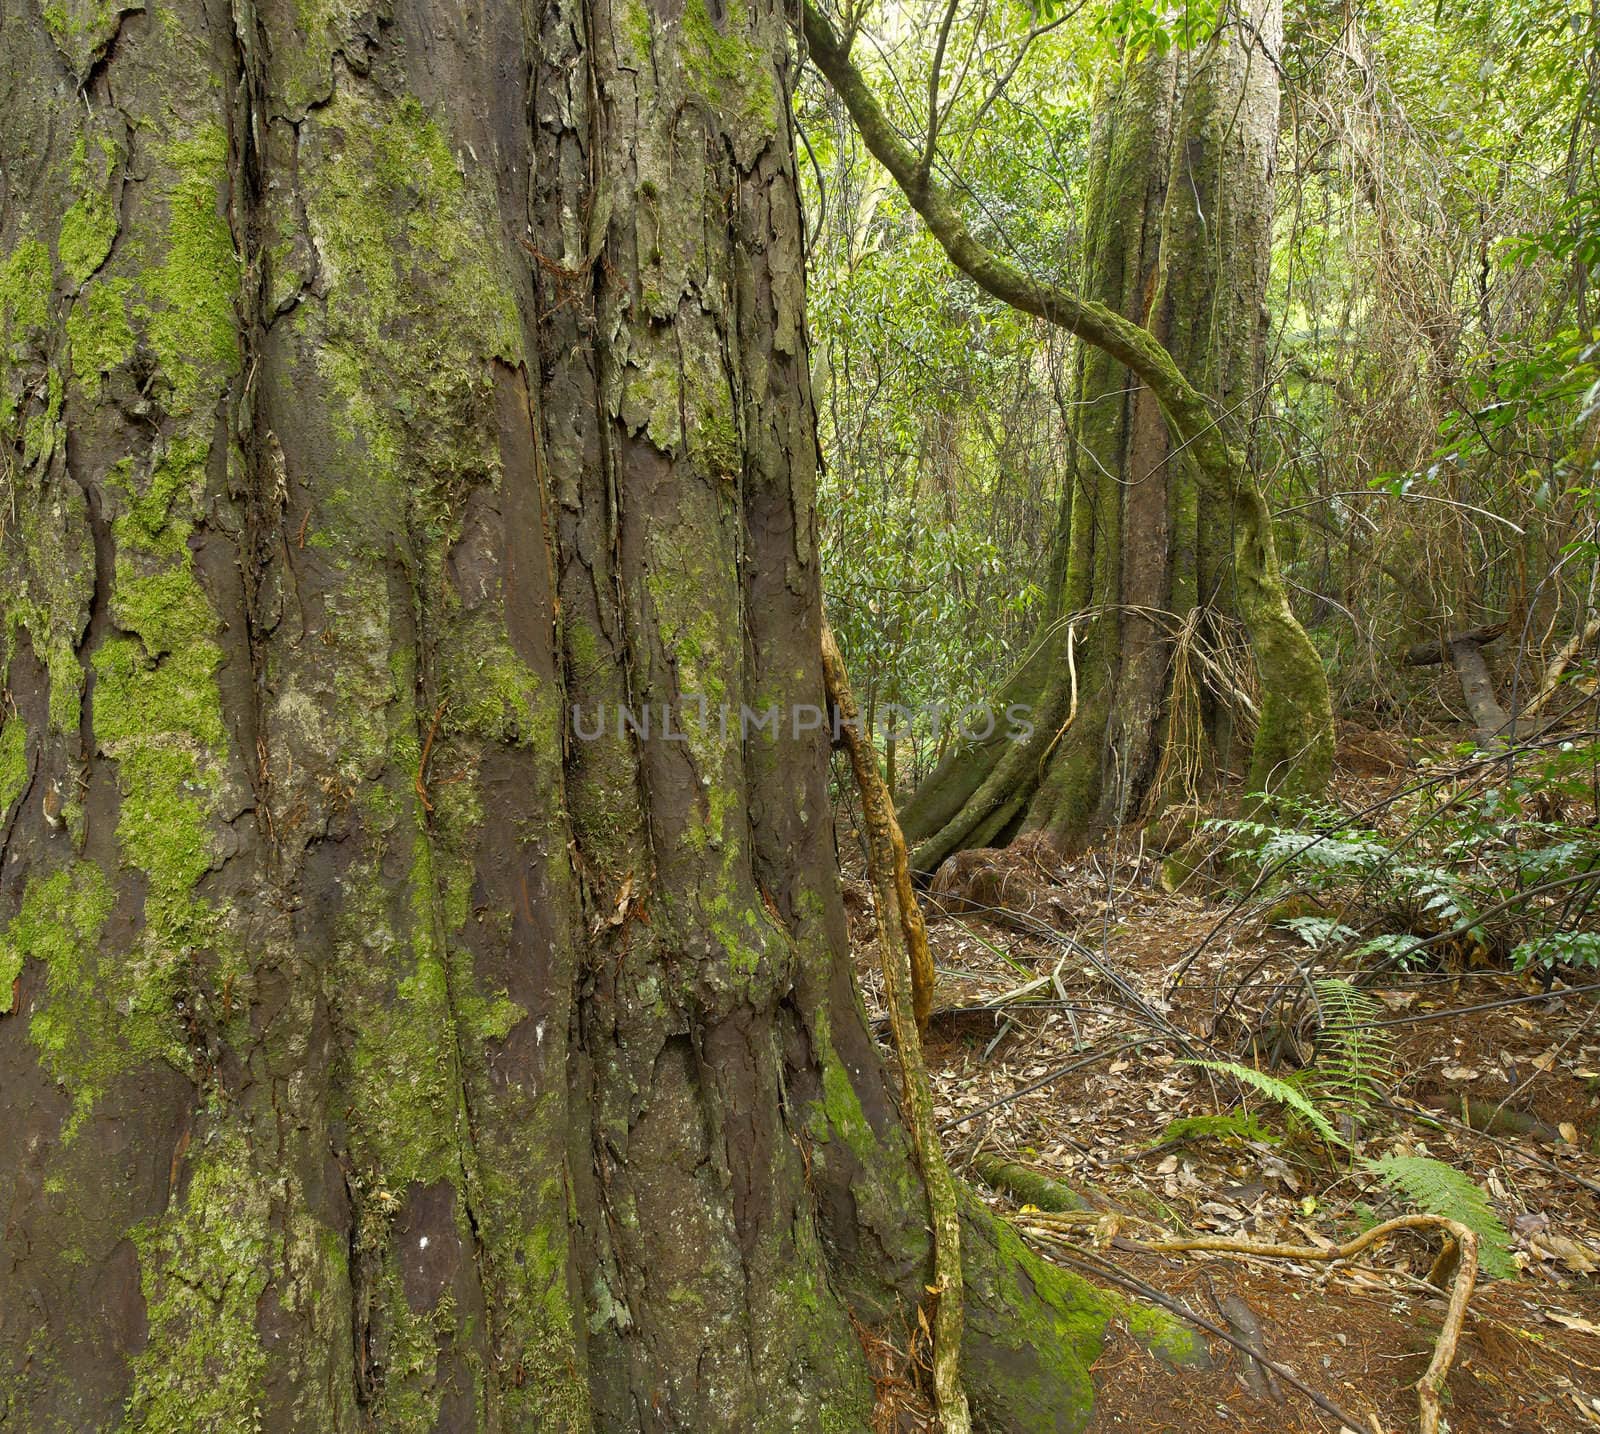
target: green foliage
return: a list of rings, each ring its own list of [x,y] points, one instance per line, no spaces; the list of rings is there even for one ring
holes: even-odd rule
[[[916,713],[939,703],[955,711],[987,698],[1021,652],[1041,604],[1056,497],[1049,394],[1041,379],[1047,339],[1005,306],[975,300],[952,274],[937,245],[909,216],[899,195],[870,180],[863,162],[813,136],[814,148],[834,158],[833,203],[855,200],[849,225],[828,229],[814,263],[824,282],[812,288],[811,319],[819,380],[819,428],[827,462],[819,495],[829,615],[860,699],[880,732],[896,719],[892,706]],[[930,717],[896,733],[925,744],[941,736],[941,721]],[[990,515],[999,505],[1021,510],[1002,524]]]
[[[1292,931],[1314,950],[1320,950],[1360,936],[1358,932],[1332,917],[1307,915],[1288,917],[1279,924]]]
[[[1561,931],[1545,933],[1522,942],[1511,952],[1512,963],[1517,970],[1536,969],[1550,970],[1564,966],[1593,971],[1600,968],[1600,931]]]
[[[1493,52],[1486,63],[1508,101],[1531,92],[1548,106],[1540,122],[1565,126],[1556,132],[1567,151],[1564,193],[1552,186],[1544,204],[1493,246],[1493,264],[1510,280],[1559,275],[1561,288],[1543,323],[1498,339],[1471,356],[1459,406],[1445,418],[1434,466],[1502,463],[1513,453],[1533,459],[1519,474],[1522,493],[1540,513],[1562,507],[1574,517],[1593,521],[1600,460],[1591,429],[1600,404],[1600,348],[1588,317],[1600,295],[1600,177],[1594,166],[1597,117],[1579,55],[1592,55],[1600,35],[1600,12],[1570,7],[1553,0],[1525,0],[1503,7],[1470,0],[1460,8],[1464,30]],[[1575,544],[1591,557],[1596,551],[1592,530]]]
[[[1243,1084],[1251,1087],[1269,1099],[1287,1107],[1306,1122],[1327,1144],[1347,1147],[1349,1142],[1343,1137],[1323,1110],[1297,1085],[1237,1062],[1214,1060],[1192,1060],[1184,1062],[1218,1074],[1229,1076]]]
[[[1396,1078],[1394,1041],[1386,1029],[1373,1024],[1382,1018],[1383,1006],[1371,993],[1341,978],[1323,978],[1314,982],[1322,1018],[1315,1065],[1307,1070],[1308,1090],[1320,1101],[1337,1103],[1358,1117],[1394,1088]]]
[[[820,437],[825,461],[819,496],[828,613],[859,697],[882,739],[891,705],[922,712],[938,704],[954,712],[991,697],[1039,624],[1068,463],[1060,404],[1072,355],[1057,332],[978,292],[960,276],[896,187],[862,150],[850,124],[822,91],[803,85],[795,100],[808,162],[800,166],[807,209],[815,224],[808,303]],[[1108,40],[1083,18],[1034,35],[1041,12],[1008,4],[954,15],[942,73],[941,147],[969,182],[952,188],[974,233],[1038,273],[1069,271],[1078,261],[1092,96],[1100,67],[1112,62]],[[854,54],[890,117],[912,135],[922,127],[940,13],[909,6],[875,19],[882,45],[858,41]],[[906,729],[914,778],[954,727],[932,714]]]
[[[1433,784],[1387,810],[1388,829],[1359,826],[1335,809],[1304,807],[1293,826],[1240,820],[1211,823],[1257,868],[1256,887],[1268,893],[1293,889],[1323,902],[1330,914],[1294,915],[1282,922],[1316,952],[1346,951],[1362,961],[1377,959],[1402,967],[1441,957],[1443,942],[1512,961],[1517,966],[1592,965],[1597,947],[1584,931],[1567,929],[1583,919],[1585,878],[1600,880],[1600,834],[1584,817],[1600,755],[1600,744],[1570,742],[1505,764],[1492,787],[1467,777]]]
[[[1510,1235],[1490,1205],[1482,1188],[1459,1169],[1442,1161],[1424,1156],[1392,1154],[1366,1162],[1366,1168],[1421,1212],[1456,1221],[1478,1235],[1480,1271],[1489,1278],[1513,1278],[1519,1271],[1510,1251]]]
[[[1127,58],[1136,59],[1148,53],[1164,54],[1173,48],[1192,49],[1204,43],[1216,31],[1219,8],[1215,0],[1194,0],[1175,9],[1159,0],[1107,0],[1094,14],[1093,25],[1113,47],[1120,46]],[[1059,10],[1060,4],[1056,4],[1045,11]]]
[[[1168,1123],[1155,1144],[1161,1145],[1209,1141],[1255,1141],[1265,1143],[1276,1143],[1278,1139],[1252,1112],[1240,1110],[1208,1115],[1178,1117]]]
[[[1283,60],[1300,116],[1279,166],[1283,185],[1270,300],[1286,376],[1280,386],[1272,481],[1296,517],[1279,524],[1288,574],[1305,594],[1322,594],[1317,639],[1345,703],[1454,699],[1448,672],[1395,669],[1394,649],[1423,636],[1532,610],[1560,615],[1552,638],[1530,628],[1535,643],[1560,642],[1591,610],[1600,363],[1593,318],[1600,305],[1600,166],[1594,94],[1599,12],[1559,0],[1382,0],[1354,11],[1314,0],[1287,13]]]

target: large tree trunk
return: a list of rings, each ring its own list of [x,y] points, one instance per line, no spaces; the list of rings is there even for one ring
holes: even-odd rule
[[[813,445],[781,7],[612,8],[601,0],[476,7],[166,0],[145,6],[25,3],[0,9],[0,593],[6,697],[0,739],[0,1424],[23,1431],[864,1430],[873,1394],[852,1322],[903,1330],[931,1272],[925,1194],[851,984],[826,803],[826,734],[787,726],[791,707],[822,702]],[[1107,1306],[971,1208],[965,1223],[968,1388],[994,1428],[1079,1428]],[[785,726],[740,736],[739,705],[783,707]],[[619,703],[652,717],[651,737],[618,727]],[[662,740],[663,704],[687,740]]]
[[[1044,830],[1064,846],[1147,815],[1174,793],[1233,763],[1235,708],[1219,679],[1226,664],[1205,662],[1237,614],[1254,641],[1264,700],[1248,773],[1252,789],[1315,789],[1327,778],[1330,727],[1325,680],[1286,605],[1270,547],[1236,520],[1235,499],[1201,479],[1188,444],[1177,444],[1155,392],[1099,346],[1081,343],[1073,398],[1074,470],[1057,540],[1056,582],[1040,638],[1000,701],[1032,704],[1036,731],[1031,742],[993,741],[956,750],[910,801],[902,817],[919,870],[930,871],[955,849],[1001,842],[1019,830]],[[1265,0],[1196,53],[1147,54],[1112,73],[1101,92],[1091,147],[1082,297],[1145,328],[1195,389],[1209,398],[1224,437],[1242,446],[1260,389],[1278,115],[1279,0]]]

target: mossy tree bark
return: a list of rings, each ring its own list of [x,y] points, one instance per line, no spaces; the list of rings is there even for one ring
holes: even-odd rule
[[[1331,708],[1320,662],[1286,601],[1264,503],[1249,470],[1245,442],[1261,383],[1279,97],[1276,53],[1281,37],[1281,0],[1255,0],[1245,14],[1230,13],[1214,41],[1192,52],[1150,53],[1119,66],[1102,85],[1092,142],[1081,293],[1031,281],[975,241],[933,177],[891,129],[823,16],[808,4],[805,25],[810,52],[844,98],[872,151],[890,169],[957,264],[991,292],[1080,336],[1073,399],[1074,468],[1058,531],[1051,597],[1038,639],[995,706],[1023,703],[1033,708],[1034,736],[1016,744],[997,721],[992,740],[957,747],[914,795],[901,817],[919,871],[927,872],[962,847],[999,844],[1021,830],[1045,830],[1064,846],[1149,814],[1191,774],[1229,762],[1233,742],[1229,704],[1215,695],[1213,677],[1184,647],[1214,642],[1235,614],[1249,633],[1263,697],[1248,779],[1253,790],[1315,791],[1326,781],[1331,755]]]
[[[537,7],[220,0],[29,4],[0,9],[0,626],[5,694],[0,740],[0,1423],[39,1434],[91,1431],[864,1430],[873,1394],[852,1321],[904,1329],[931,1273],[925,1192],[852,987],[828,821],[824,732],[719,727],[715,709],[822,704],[813,444],[782,8],[558,1]],[[966,1386],[992,1427],[1032,1431],[1080,1426],[1109,1302],[1037,1260],[968,1204]],[[618,724],[617,705],[654,714],[651,738]],[[664,704],[685,740],[661,740]]]

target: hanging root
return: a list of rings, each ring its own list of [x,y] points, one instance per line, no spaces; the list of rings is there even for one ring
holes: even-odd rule
[[[933,1382],[935,1403],[944,1434],[971,1434],[970,1412],[960,1378],[960,1357],[964,1315],[959,1216],[955,1183],[938,1144],[930,1083],[922,1057],[919,1032],[931,1008],[932,968],[923,921],[911,889],[905,848],[872,746],[860,728],[857,709],[831,629],[823,625],[822,652],[827,697],[840,716],[840,730],[862,798],[886,1003],[901,1068],[904,1103],[928,1197],[934,1254]]]
[[[911,990],[917,1031],[925,1036],[932,1009],[935,975],[924,919],[912,887],[908,851],[894,811],[892,797],[879,772],[876,752],[862,727],[842,659],[829,626],[823,625],[823,652],[827,701],[840,715],[838,731],[848,751],[862,802],[868,842],[870,874],[879,906],[898,912],[898,923],[910,964]],[[879,876],[884,875],[887,885],[880,890]]]

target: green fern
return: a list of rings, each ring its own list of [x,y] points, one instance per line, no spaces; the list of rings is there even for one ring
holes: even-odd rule
[[[1368,957],[1384,957],[1404,971],[1427,959],[1427,948],[1422,945],[1425,938],[1410,933],[1381,933],[1358,946],[1351,954],[1358,962]]]
[[[1481,1187],[1462,1171],[1440,1160],[1427,1157],[1393,1154],[1367,1161],[1365,1167],[1422,1212],[1456,1221],[1477,1233],[1480,1271],[1489,1278],[1513,1278],[1519,1271],[1510,1249],[1510,1236]]]
[[[1307,915],[1285,918],[1280,924],[1293,932],[1312,949],[1318,951],[1340,946],[1358,939],[1361,933],[1332,917]]]
[[[1363,1115],[1395,1086],[1395,1052],[1392,1038],[1386,1029],[1375,1024],[1382,1018],[1382,1005],[1371,993],[1341,978],[1324,978],[1314,983],[1323,1019],[1315,1065],[1309,1073],[1313,1095],[1322,1100],[1336,1102],[1356,1116]]]
[[[1323,1111],[1299,1088],[1283,1080],[1237,1062],[1205,1060],[1190,1060],[1182,1063],[1196,1066],[1218,1073],[1227,1075],[1255,1089],[1270,1099],[1288,1107],[1304,1119],[1331,1145],[1348,1146],[1347,1142]]]

